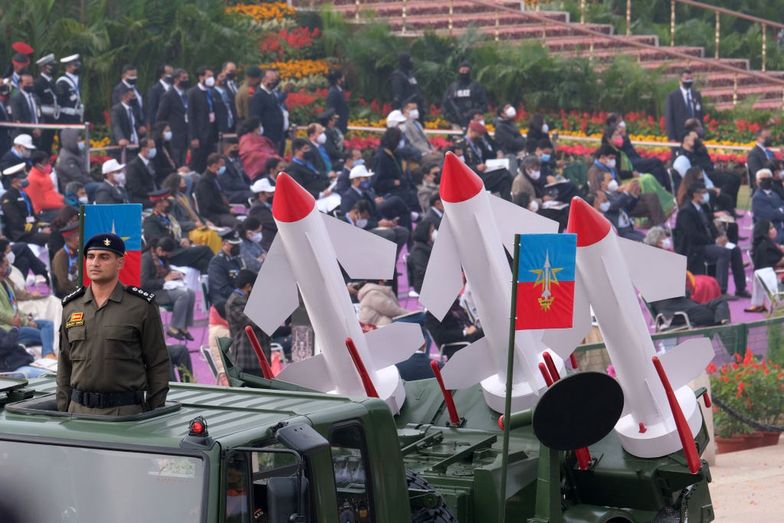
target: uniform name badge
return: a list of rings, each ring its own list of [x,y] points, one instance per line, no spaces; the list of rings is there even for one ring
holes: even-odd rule
[[[210,112],[209,115],[209,121],[210,123],[214,123],[215,121],[215,114],[214,112]]]
[[[471,89],[461,89],[456,91],[456,97],[470,97],[471,95]]]
[[[26,222],[31,224],[36,222],[35,217],[31,216],[27,216],[26,218]]]
[[[65,324],[65,328],[68,329],[78,326],[84,326],[84,312],[73,312],[69,317]]]

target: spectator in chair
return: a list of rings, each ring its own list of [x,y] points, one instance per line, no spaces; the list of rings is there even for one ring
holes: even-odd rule
[[[124,169],[126,164],[121,164],[114,159],[110,159],[103,163],[102,168],[102,172],[104,179],[97,187],[95,193],[95,204],[115,204],[130,203],[127,192],[124,186],[126,181]]]
[[[756,134],[756,146],[750,150],[747,156],[747,163],[749,179],[749,183],[752,189],[756,189],[756,173],[762,169],[767,169],[774,173],[781,171],[782,167],[781,162],[777,160],[774,153],[771,148],[773,145],[773,141],[770,129],[763,127]]]
[[[248,219],[252,218],[258,221],[261,225],[261,232],[262,236],[260,245],[263,251],[267,252],[271,246],[274,239],[277,233],[277,225],[272,214],[272,201],[275,190],[275,186],[271,184],[268,178],[264,177],[256,180],[250,189],[254,194],[255,198],[248,215]]]
[[[245,172],[239,157],[239,147],[236,141],[228,138],[222,144],[224,164],[226,169],[223,175],[218,177],[218,182],[223,192],[231,204],[237,204],[248,205],[253,194],[250,190],[251,180]]]
[[[185,177],[174,172],[164,180],[163,186],[170,192],[173,204],[171,214],[179,224],[183,234],[195,245],[206,245],[213,254],[219,252],[222,244],[220,237],[217,232],[209,227],[210,223],[202,220],[195,211],[195,204],[193,199],[187,192],[187,183]]]
[[[354,205],[348,212],[344,214],[343,219],[352,225],[368,231],[381,237],[393,242],[397,245],[397,255],[399,256],[403,246],[407,244],[409,236],[408,232],[404,227],[397,225],[396,221],[376,217],[374,209],[369,201],[363,198],[356,201]]]
[[[526,144],[526,139],[520,134],[520,130],[515,120],[517,115],[515,107],[510,104],[507,104],[498,108],[495,122],[495,140],[502,152],[506,155],[515,156],[524,151]]]
[[[439,183],[441,171],[441,166],[440,162],[436,163],[432,163],[426,162],[421,166],[422,172],[422,181],[417,187],[417,197],[419,204],[421,213],[427,214],[430,208],[431,197],[439,192]]]
[[[429,220],[425,219],[415,229],[413,235],[413,246],[410,251],[406,260],[409,279],[409,284],[417,293],[421,292],[422,285],[434,242],[437,235],[437,229]]]
[[[195,195],[199,215],[204,219],[208,220],[218,226],[233,227],[237,226],[237,219],[232,212],[229,202],[222,192],[218,179],[225,174],[226,169],[224,160],[219,153],[211,153],[206,159],[207,168],[196,185]]]
[[[78,222],[66,225],[60,231],[65,241],[63,247],[56,252],[52,261],[52,271],[54,278],[54,292],[57,297],[62,299],[69,294],[75,291],[82,285],[78,279],[79,271],[79,245]]]
[[[313,157],[311,141],[300,138],[292,140],[292,159],[287,168],[287,173],[315,198],[318,199],[326,197],[333,193],[330,187],[330,180],[326,174],[322,174],[318,169],[307,157]],[[320,155],[317,151],[315,155]]]
[[[406,119],[403,131],[406,142],[412,147],[416,149],[422,155],[426,155],[434,151],[433,147],[430,143],[419,120],[420,116],[417,103],[413,101],[409,101],[404,104],[401,110],[402,114]]]
[[[405,169],[397,152],[398,146],[403,135],[401,130],[397,127],[387,129],[381,138],[379,146],[372,160],[372,170],[376,173],[371,183],[377,195],[384,196],[398,196],[406,205],[410,211],[416,211],[419,207],[416,197],[416,189],[413,184],[409,171]]]
[[[392,195],[386,197],[376,194],[371,185],[371,180],[374,175],[373,171],[368,171],[364,164],[353,167],[349,175],[350,188],[341,195],[340,211],[347,214],[359,200],[366,200],[371,208],[372,219],[377,221],[382,220],[390,221],[403,227],[408,231],[412,229],[411,214],[406,205],[399,197]],[[375,226],[371,222],[371,227]],[[385,226],[393,226],[389,224]]]
[[[133,203],[141,203],[144,208],[150,208],[153,204],[149,199],[149,195],[158,189],[157,180],[157,175],[153,161],[158,153],[156,146],[155,141],[151,139],[145,138],[140,141],[140,146],[138,155],[126,165],[126,182],[125,186],[129,200]]]
[[[779,232],[769,220],[761,219],[755,223],[753,231],[751,254],[754,270],[769,268],[776,270],[784,269],[784,247],[775,241]],[[766,296],[765,290],[761,285],[757,277],[753,275],[752,279],[753,289],[750,307],[743,310],[751,313],[768,312],[764,304]],[[777,273],[776,280],[780,281]]]
[[[15,166],[6,169],[2,172],[3,180],[7,187],[7,191],[2,196],[3,225],[6,233],[12,241],[32,243],[42,246],[46,245],[49,238],[50,229],[42,224],[34,212],[30,199],[25,190],[28,182],[24,163],[20,163]]]
[[[319,115],[319,123],[324,126],[324,131],[326,138],[323,147],[332,165],[332,170],[336,172],[341,169],[346,158],[347,154],[344,144],[344,134],[338,126],[340,117],[329,108]]]
[[[697,137],[694,141],[692,150],[690,156],[691,163],[700,167],[706,175],[715,188],[719,189],[721,194],[726,198],[726,210],[734,209],[737,205],[737,198],[739,189],[741,182],[741,177],[735,173],[722,171],[717,170],[703,141],[704,140],[705,132],[702,122],[694,118],[692,118],[686,121],[685,128],[687,133],[693,132],[697,132]]]
[[[30,170],[28,177],[29,185],[26,189],[26,192],[30,198],[34,212],[47,221],[51,220],[61,208],[65,205],[63,195],[58,192],[52,181],[51,174],[50,155],[43,151],[36,150],[32,155],[31,159],[33,166]]]
[[[232,230],[222,233],[222,249],[210,262],[208,272],[208,292],[210,300],[220,315],[225,319],[225,304],[233,291],[237,289],[236,278],[243,267],[240,255],[240,245],[241,241],[236,231]]]
[[[271,339],[248,318],[244,312],[249,297],[257,277],[257,273],[247,269],[241,269],[236,278],[236,288],[231,293],[225,305],[226,314],[232,343],[229,349],[229,354],[235,364],[241,371],[258,376],[262,376],[257,356],[245,331],[245,327],[250,325],[259,341],[266,358],[270,362],[271,352]]]
[[[633,181],[621,187],[609,172],[594,170],[589,179],[589,185],[594,193],[594,205],[613,225],[619,236],[635,241],[643,241],[644,234],[634,229],[633,223],[629,216],[632,210],[637,204],[640,194],[640,186]]]
[[[487,190],[496,193],[505,200],[511,201],[511,193],[512,177],[508,169],[488,169],[486,162],[498,158],[499,153],[486,138],[487,130],[485,126],[477,122],[470,122],[465,138],[465,163],[477,173],[482,179]]]
[[[0,254],[4,254],[11,264],[19,270],[25,279],[30,272],[37,276],[42,276],[45,280],[47,285],[51,286],[48,272],[45,263],[34,254],[27,243],[21,242],[10,243],[9,239],[0,236]]]
[[[760,169],[755,175],[758,188],[752,197],[751,208],[753,217],[755,221],[762,220],[767,220],[771,222],[778,232],[776,240],[780,244],[784,239],[784,201],[777,193],[773,191],[773,177],[772,172],[768,169]]]
[[[255,218],[249,216],[238,226],[237,230],[241,240],[240,249],[240,254],[243,264],[247,269],[258,272],[266,256],[266,251],[261,247],[261,243],[263,236],[261,228],[261,223]]]
[[[60,134],[60,141],[61,145],[58,158],[56,164],[56,168],[60,187],[64,187],[71,182],[79,182],[86,187],[90,184],[99,184],[90,175],[86,152],[88,146],[85,142],[84,137],[81,130],[76,129],[63,129]]]
[[[239,153],[243,168],[248,177],[253,180],[268,173],[267,166],[269,161],[273,159],[280,161],[276,145],[271,139],[264,135],[264,129],[257,118],[248,118],[242,122],[238,128],[237,133],[239,137]]]

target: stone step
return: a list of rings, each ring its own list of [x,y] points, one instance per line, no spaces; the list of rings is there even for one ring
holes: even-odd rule
[[[361,2],[359,7],[360,19],[369,15],[381,18],[397,17],[402,16],[404,4],[400,2],[369,3]],[[409,2],[405,4],[407,17],[411,16],[432,15],[448,15],[450,7],[450,2],[442,0],[441,1]],[[454,17],[474,13],[483,13],[488,11],[486,6],[467,1],[456,0],[451,5]],[[357,7],[355,3],[340,5],[336,5],[334,9],[352,20],[356,15]],[[569,15],[565,12],[541,12],[542,15],[552,19],[565,22],[569,22]],[[507,0],[497,3],[508,8],[519,9],[519,1]],[[526,18],[517,16],[525,23]],[[512,14],[506,12],[503,14]]]
[[[494,26],[497,20],[500,26],[545,26],[539,21],[512,13],[474,12],[476,13],[462,13],[451,16],[453,28],[464,28],[470,26]],[[439,29],[448,28],[450,17],[446,14],[423,14],[425,15],[406,16],[405,21],[406,30],[418,30]],[[404,20],[400,15],[386,19],[392,29],[399,30],[403,27]]]
[[[663,74],[667,74],[678,75],[684,68],[690,68],[696,75],[712,72],[721,72],[727,74],[731,73],[718,68],[719,62],[733,67],[749,71],[748,60],[742,59],[722,59],[718,60],[712,59],[707,63],[683,60],[678,58],[674,58],[670,60],[654,60],[641,62],[640,66],[646,69],[662,69]]]
[[[628,56],[641,64],[650,61],[656,61],[660,62],[668,60],[669,56],[665,50],[659,48],[651,49],[638,48],[629,46],[627,47],[618,46],[601,49],[594,48],[593,52],[589,49],[581,49],[575,52],[561,53],[555,53],[560,56],[565,57],[570,57],[589,58],[595,61],[599,64],[604,63],[609,63],[619,56]],[[700,58],[705,50],[701,47],[677,47],[673,49],[681,53]]]
[[[508,40],[519,40],[553,38],[571,36],[579,36],[580,34],[572,28],[567,26],[525,24],[519,25],[501,25],[496,28],[494,20],[487,20],[479,19],[477,24],[474,24],[476,30],[481,34],[486,34],[492,37],[498,31],[499,39]],[[607,34],[612,34],[613,26],[606,24],[585,24],[584,27]],[[419,37],[424,34],[424,30],[408,30],[404,32],[398,30],[396,34],[407,37]],[[434,28],[438,34],[448,34],[448,26],[440,26]],[[452,35],[458,35],[468,30],[468,28],[454,28]],[[486,21],[491,25],[483,25]]]
[[[592,43],[583,36],[570,36],[568,37],[562,37],[548,38],[544,43],[551,52],[557,54],[567,54],[582,50],[589,50]],[[611,48],[616,49],[636,49],[638,48],[626,42],[636,42],[655,46],[658,42],[658,37],[654,35],[633,35],[629,36],[619,36],[623,39],[624,43],[613,40],[596,37],[593,42],[593,46],[594,50]]]
[[[734,74],[727,72],[713,72],[711,73],[703,73],[696,75],[696,83],[700,89],[716,88],[726,86],[732,87],[734,80]],[[737,81],[739,86],[752,85],[756,85],[760,83],[758,79],[750,76],[742,75],[738,75]],[[784,71],[768,71],[764,74],[780,79],[784,80]]]
[[[776,99],[757,100],[752,106],[754,110],[780,110],[784,104],[781,99],[775,100]],[[723,102],[715,104],[714,107],[719,111],[729,110],[734,109],[735,105],[731,101],[727,102]],[[739,99],[739,103],[743,100]]]
[[[784,86],[780,86],[773,84],[757,84],[755,85],[749,85],[739,86],[737,93],[739,99],[744,99],[750,97],[756,97],[761,101],[775,99],[780,103],[784,95]],[[728,87],[701,89],[703,96],[716,102],[731,102],[733,97],[733,86]]]

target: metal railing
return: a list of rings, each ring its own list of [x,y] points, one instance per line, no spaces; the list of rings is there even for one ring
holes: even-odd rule
[[[3,127],[17,129],[27,129],[34,130],[38,129],[43,130],[53,130],[74,129],[81,130],[84,132],[85,142],[88,146],[90,142],[90,123],[86,122],[83,124],[50,124],[42,123],[34,124],[15,122],[0,122],[0,127]],[[90,165],[90,147],[85,148],[86,159],[88,170]]]

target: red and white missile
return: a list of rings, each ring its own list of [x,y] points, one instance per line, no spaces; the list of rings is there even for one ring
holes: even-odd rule
[[[616,425],[615,430],[625,450],[635,456],[649,458],[667,455],[682,448],[674,418],[662,383],[652,362],[656,352],[637,297],[637,290],[650,302],[683,295],[686,267],[686,257],[637,242],[619,238],[604,216],[580,198],[573,198],[566,232],[577,233],[576,280],[573,329],[547,331],[544,336],[545,343],[558,353],[574,350],[591,327],[591,307],[595,315],[609,355],[624,393],[624,414]],[[660,358],[692,434],[696,435],[701,426],[702,418],[694,393],[686,384],[701,373],[714,356],[710,340],[703,338],[689,340],[669,351]]]
[[[274,332],[299,305],[299,290],[315,334],[316,356],[288,365],[276,378],[320,391],[356,396],[366,396],[362,381],[346,347],[346,338],[351,338],[378,394],[396,414],[405,400],[405,391],[395,363],[406,359],[424,343],[420,327],[415,324],[395,323],[364,334],[361,329],[338,263],[355,279],[386,280],[393,278],[397,246],[385,239],[318,211],[314,198],[286,173],[278,175],[272,211],[278,230],[248,301],[245,314],[268,334]]]
[[[557,233],[558,225],[554,222],[486,192],[482,180],[452,153],[447,153],[441,178],[440,193],[445,210],[431,254],[420,295],[420,302],[439,320],[445,316],[463,286],[462,271],[470,286],[485,337],[457,352],[447,363],[442,371],[446,388],[463,389],[480,382],[487,405],[497,412],[503,412],[506,386],[506,369],[513,273],[506,252],[513,253],[515,233]],[[533,407],[546,386],[537,366],[546,347],[542,341],[542,331],[518,331],[516,335],[512,409],[518,411]],[[555,354],[554,358],[562,368],[563,361]]]

